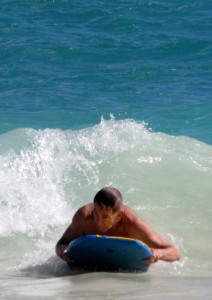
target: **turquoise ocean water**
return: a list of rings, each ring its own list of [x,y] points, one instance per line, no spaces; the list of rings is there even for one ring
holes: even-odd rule
[[[75,1],[55,0],[50,1],[2,0],[0,12],[0,236],[0,274],[1,299],[211,299],[212,257],[211,232],[212,222],[211,196],[212,166],[212,101],[211,97],[212,65],[212,1],[137,1]],[[92,200],[97,190],[106,185],[113,185],[121,190],[125,203],[131,206],[159,232],[180,249],[182,256],[181,261],[173,264],[160,262],[151,267],[147,274],[108,273],[71,274],[65,263],[55,256],[54,245],[69,224],[75,210],[80,206]]]

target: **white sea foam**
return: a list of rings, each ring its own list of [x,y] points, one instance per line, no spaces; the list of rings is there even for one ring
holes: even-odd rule
[[[129,120],[116,121],[113,117],[109,122],[102,119],[100,124],[93,127],[75,131],[49,130],[18,130],[7,135],[10,140],[8,149],[4,149],[0,157],[0,236],[7,238],[14,236],[25,235],[35,247],[39,238],[43,239],[44,243],[40,242],[37,250],[25,249],[26,255],[20,264],[24,269],[27,262],[30,266],[43,263],[41,257],[50,258],[54,253],[54,246],[47,254],[44,244],[49,241],[54,244],[70,221],[74,211],[83,204],[92,200],[94,195],[99,188],[106,185],[113,185],[120,189],[124,197],[125,202],[132,207],[160,232],[172,232],[172,242],[176,242],[183,253],[183,263],[176,265],[176,270],[184,269],[188,256],[191,266],[194,260],[189,255],[193,251],[196,258],[201,261],[202,255],[197,250],[195,243],[197,232],[199,241],[202,245],[207,239],[211,226],[211,211],[210,207],[211,187],[211,146],[185,137],[176,137],[150,131],[144,124]],[[17,136],[22,137],[23,148],[20,140],[17,148]],[[211,252],[205,250],[206,255],[210,256]],[[13,138],[16,146],[13,150]]]

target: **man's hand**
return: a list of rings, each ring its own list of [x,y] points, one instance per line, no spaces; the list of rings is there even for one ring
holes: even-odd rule
[[[63,249],[60,256],[62,259],[68,263],[73,263],[74,261],[74,260],[70,258],[67,254],[67,249]]]
[[[150,264],[158,262],[158,260],[160,260],[162,256],[162,250],[160,249],[151,249],[152,253],[152,256],[149,258],[144,260],[145,262]]]

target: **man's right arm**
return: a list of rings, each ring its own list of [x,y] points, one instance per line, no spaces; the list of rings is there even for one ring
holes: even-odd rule
[[[62,259],[67,262],[72,262],[72,260],[67,256],[66,251],[67,253],[67,248],[69,244],[74,238],[74,236],[72,228],[72,223],[66,230],[63,235],[57,243],[56,246],[55,251],[56,249],[56,254]]]
[[[57,255],[62,259],[67,262],[73,262],[67,255],[67,248],[70,242],[78,237],[82,235],[81,230],[81,229],[83,226],[82,215],[81,210],[78,210],[75,214],[73,218],[72,222],[68,228],[66,230],[58,242],[57,242],[55,250]]]

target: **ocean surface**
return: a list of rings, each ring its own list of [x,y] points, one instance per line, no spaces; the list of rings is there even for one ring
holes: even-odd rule
[[[113,1],[39,0],[35,1],[19,0],[2,0],[0,11],[0,291],[0,299],[108,299],[211,299],[212,261],[212,243],[211,239],[212,217],[212,97],[212,2],[208,0],[138,1]],[[124,198],[124,202],[135,210],[162,235],[174,244],[181,251],[181,261],[174,263],[160,262],[151,266],[147,273],[73,273],[62,260],[55,256],[55,245],[70,222],[75,211],[82,205],[92,201],[97,190],[108,185],[118,187]]]

